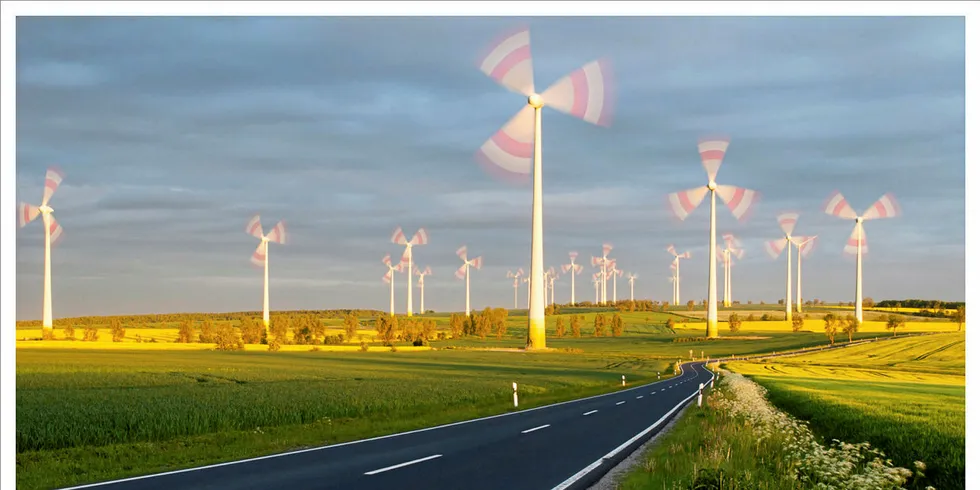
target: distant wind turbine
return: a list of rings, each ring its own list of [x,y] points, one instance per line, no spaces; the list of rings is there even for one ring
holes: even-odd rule
[[[672,293],[673,295],[671,303],[674,305],[679,305],[679,296],[678,285],[679,283],[677,275],[678,264],[676,260],[671,262],[670,266],[671,272],[670,280],[672,284],[673,291]]]
[[[634,274],[631,273],[627,275],[630,286],[630,301],[633,302],[634,300],[634,283],[638,276]]]
[[[610,273],[611,271],[611,277],[613,284],[613,303],[616,303],[618,301],[617,296],[617,278],[622,277],[623,275],[623,271],[618,269],[615,259],[611,261]]]
[[[814,236],[802,237],[797,237],[794,241],[794,245],[796,245],[798,250],[797,256],[798,260],[797,275],[797,312],[802,313],[802,291],[801,268],[802,258],[810,253],[814,247],[818,236]]]
[[[607,258],[613,247],[611,243],[603,243],[603,253],[601,257],[592,256],[592,265],[601,268],[601,273],[600,277],[601,283],[601,300],[602,304],[606,304],[607,300],[607,289],[606,282],[610,263],[612,259]]]
[[[719,258],[723,260],[725,275],[725,289],[723,303],[726,307],[732,307],[732,288],[731,279],[732,275],[731,271],[732,257],[742,259],[744,255],[744,249],[741,248],[741,244],[737,238],[736,239],[733,234],[729,233],[722,236],[725,243],[725,248],[719,251]]]
[[[668,200],[671,209],[680,220],[684,220],[701,202],[710,193],[710,213],[708,263],[709,268],[708,287],[708,303],[706,337],[713,338],[718,336],[717,310],[716,263],[716,228],[715,195],[717,194],[728,207],[736,218],[741,221],[748,217],[748,213],[758,196],[756,191],[728,185],[718,185],[715,179],[729,144],[728,138],[717,138],[713,139],[703,139],[699,142],[698,149],[702,159],[702,163],[708,175],[708,184],[704,186],[670,194]]]
[[[599,303],[599,295],[600,281],[601,283],[600,276],[601,272],[597,272],[593,274],[592,279],[595,289],[595,304],[598,305]]]
[[[508,271],[507,276],[509,278],[513,278],[514,280],[513,284],[514,290],[514,308],[517,309],[518,307],[518,289],[520,284],[520,280],[524,273],[523,268],[519,268],[517,272]]]
[[[281,220],[270,231],[267,235],[264,235],[260,219],[260,214],[255,214],[246,225],[246,232],[259,239],[260,242],[253,254],[251,260],[253,264],[264,267],[263,308],[263,323],[268,335],[268,328],[270,323],[269,314],[269,271],[268,246],[270,241],[284,245],[286,242],[286,231],[285,222]]]
[[[666,251],[674,257],[672,264],[672,268],[674,271],[674,287],[675,291],[674,296],[674,304],[677,305],[680,303],[680,259],[691,259],[691,254],[689,250],[681,254],[677,253],[676,248],[672,244],[667,247]]]
[[[460,279],[465,279],[466,285],[466,315],[470,316],[470,298],[469,275],[469,268],[473,267],[479,270],[482,266],[482,256],[471,259],[467,259],[467,247],[464,245],[457,250],[456,253],[463,261],[463,265],[455,272],[456,277]]]
[[[404,268],[403,264],[400,262],[396,265],[392,265],[390,254],[386,254],[381,261],[388,267],[388,270],[383,277],[384,282],[390,284],[390,316],[395,316],[394,303],[394,272],[403,272]]]
[[[794,238],[792,234],[800,214],[793,212],[785,212],[777,216],[777,220],[781,228],[785,234],[784,238],[779,239],[766,242],[766,252],[774,259],[778,258],[783,249],[787,248],[786,291],[785,308],[786,320],[790,321],[792,317],[792,270],[791,266],[792,246],[787,247],[788,244],[792,245]]]
[[[50,333],[53,328],[51,280],[51,246],[58,242],[62,234],[62,229],[53,216],[54,209],[48,205],[51,198],[64,178],[63,172],[59,168],[51,167],[46,170],[45,185],[40,206],[36,206],[23,202],[19,204],[18,214],[19,226],[22,228],[41,215],[44,228],[44,265],[43,288],[42,321],[42,330],[46,330]]]
[[[862,293],[862,255],[867,252],[867,242],[864,236],[863,227],[863,222],[867,220],[896,217],[900,215],[901,211],[895,198],[891,193],[887,193],[880,198],[860,216],[850,207],[840,192],[833,192],[824,205],[825,213],[845,219],[853,219],[856,223],[851,235],[844,249],[845,253],[856,255],[856,283],[855,316],[859,322],[863,322]]]
[[[537,349],[546,347],[544,308],[545,298],[543,241],[541,134],[541,108],[546,105],[594,124],[608,126],[612,120],[611,66],[604,60],[590,62],[555,83],[540,95],[535,91],[531,58],[529,29],[524,28],[504,36],[492,45],[480,62],[480,70],[508,89],[527,97],[527,105],[477,151],[477,157],[486,168],[495,174],[524,181],[530,172],[533,176],[530,283],[531,297],[529,303],[527,348]]]
[[[416,268],[416,275],[418,275],[418,283],[420,291],[420,314],[425,314],[426,311],[424,307],[424,277],[432,274],[431,267],[427,266],[424,270]]]
[[[571,305],[575,305],[575,281],[574,276],[581,273],[583,269],[582,265],[574,263],[576,258],[577,258],[578,252],[573,251],[569,253],[570,263],[561,265],[561,269],[563,273],[570,273],[571,277]]]
[[[413,271],[412,260],[412,246],[426,245],[428,242],[428,236],[425,228],[420,228],[412,238],[413,239],[407,241],[401,227],[397,227],[391,238],[392,243],[406,246],[402,259],[402,264],[408,272]],[[407,273],[407,304],[406,315],[409,317],[413,316],[412,279],[412,273]]]

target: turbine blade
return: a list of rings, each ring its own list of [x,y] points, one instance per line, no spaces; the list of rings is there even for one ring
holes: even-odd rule
[[[456,250],[456,254],[459,258],[463,260],[464,262],[467,261],[467,248],[465,245]]]
[[[678,219],[683,220],[701,203],[708,191],[707,186],[702,186],[697,188],[687,190],[674,193],[668,195],[668,205],[672,212]]]
[[[528,27],[522,27],[508,32],[494,40],[489,47],[480,57],[477,64],[482,72],[505,87],[514,92],[529,96],[534,93],[533,70],[530,46],[530,36]]]
[[[46,172],[45,185],[41,205],[43,206],[47,205],[54,193],[60,185],[64,177],[64,173],[59,169],[55,167],[49,167]]]
[[[390,268],[391,266],[390,254],[387,254],[383,257],[382,262],[383,263]]]
[[[698,149],[701,156],[703,166],[707,173],[709,178],[709,182],[714,181],[721,165],[730,142],[729,138],[725,137],[716,137],[712,138],[703,138],[699,140]]]
[[[691,257],[692,256],[690,251],[687,251],[677,257],[685,259],[690,259]]]
[[[428,244],[428,236],[427,232],[424,228],[420,228],[417,232],[413,237],[410,242],[413,245],[424,245]]]
[[[524,268],[519,268],[517,274],[523,276],[525,273],[526,272],[522,269]]]
[[[18,221],[19,227],[23,227],[37,218],[40,212],[38,207],[27,203],[22,202],[19,203],[18,216]]]
[[[902,214],[897,201],[891,193],[886,193],[873,204],[861,217],[865,220],[896,217]]]
[[[573,261],[577,258],[578,254],[578,252],[576,251],[571,251],[573,252],[569,252],[569,256],[572,261]]]
[[[778,258],[786,245],[786,240],[783,238],[775,240],[767,241],[765,244],[765,249],[768,254],[774,259]]]
[[[466,270],[466,265],[465,263],[457,269],[455,273],[455,277],[459,279],[464,279],[465,277]]]
[[[800,247],[799,253],[804,257],[807,257],[812,251],[814,249],[817,238],[817,236],[809,236]]]
[[[383,281],[386,283],[390,283],[392,279],[393,275],[392,269],[389,269],[385,274],[383,277]]]
[[[257,266],[264,266],[265,260],[265,252],[264,243],[260,242],[258,246],[253,253],[251,257],[251,263]]]
[[[592,266],[596,267],[601,266],[601,259],[602,258],[593,256],[591,261],[592,265]]]
[[[403,245],[407,244],[404,233],[399,225],[394,231],[391,237],[391,242],[399,245]]]
[[[676,252],[676,250],[673,244],[671,244],[667,247],[666,251],[670,254],[675,256],[679,255]]]
[[[483,261],[482,256],[479,256],[475,258],[470,262],[472,267],[474,267],[478,270],[482,269],[482,265]]]
[[[477,151],[475,157],[478,162],[489,175],[498,180],[513,184],[521,184],[529,182],[533,155],[534,121],[534,110],[532,106],[525,104],[523,108],[504,126],[488,139]]]
[[[263,236],[263,232],[259,214],[256,214],[249,220],[246,226],[246,232],[251,235],[257,238],[261,239]]]
[[[785,212],[777,216],[777,220],[781,228],[786,235],[791,235],[799,218],[799,214],[794,212]]]
[[[286,226],[284,221],[279,221],[273,228],[270,232],[268,236],[268,240],[282,245],[286,244],[287,239],[286,230]]]
[[[600,59],[588,63],[557,81],[541,95],[545,104],[557,110],[596,125],[607,127],[611,125],[614,106],[614,85],[612,65],[607,59]]]
[[[51,246],[54,246],[59,240],[62,236],[63,229],[62,228],[53,215],[49,215],[49,222],[50,240]]]
[[[847,202],[843,196],[839,191],[836,191],[830,195],[823,205],[824,213],[847,219],[856,219],[857,215]]]
[[[572,268],[572,264],[565,264],[561,265],[561,271],[564,273],[568,273],[568,271]]]
[[[743,249],[733,249],[732,253],[737,259],[741,260],[744,256],[745,250]]]
[[[859,231],[860,229],[861,254],[863,255],[868,253],[868,246],[866,233],[864,231],[861,223],[857,223],[853,229],[852,232],[844,249],[845,254],[856,255],[858,251],[858,241]]]
[[[611,251],[613,249],[613,245],[609,243],[604,243],[603,246],[603,255],[604,257],[608,255]]]
[[[409,249],[406,247],[400,260],[399,265],[399,266],[407,268],[409,264]]]
[[[716,191],[718,195],[728,207],[736,219],[743,222],[748,219],[752,207],[759,198],[759,193],[753,190],[727,185],[719,185]]]
[[[581,274],[581,273],[583,270],[583,266],[579,264],[575,264],[575,270],[576,274]]]
[[[425,268],[424,275],[431,275],[432,273],[431,267],[429,266],[428,266]]]

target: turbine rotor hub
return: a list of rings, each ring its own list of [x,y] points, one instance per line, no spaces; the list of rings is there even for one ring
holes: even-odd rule
[[[38,210],[42,213],[48,214],[52,212],[53,212],[53,208],[47,205],[43,205],[38,207]]]
[[[717,185],[715,181],[710,181],[707,186],[710,191],[713,191],[717,189]]]
[[[856,223],[862,223],[863,221],[863,217],[860,217],[860,216],[856,218]]]
[[[542,97],[538,94],[533,94],[528,97],[528,104],[536,109],[540,109],[544,104]]]

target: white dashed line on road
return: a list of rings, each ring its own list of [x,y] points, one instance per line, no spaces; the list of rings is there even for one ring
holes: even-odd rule
[[[616,403],[617,406],[622,404],[626,403],[625,401],[621,401]]]
[[[522,431],[521,433],[524,434],[539,430],[550,426],[550,424],[547,424],[540,426]]]
[[[403,467],[433,459],[438,458],[442,456],[441,454],[434,455],[399,464],[375,470],[364,473],[366,475],[372,475]]]
[[[597,410],[591,410],[593,411],[586,412],[581,415],[586,416],[587,416],[595,413],[599,411]]]

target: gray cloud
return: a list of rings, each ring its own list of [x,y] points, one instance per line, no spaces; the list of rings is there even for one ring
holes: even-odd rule
[[[460,262],[453,253],[461,244],[484,256],[486,267],[471,276],[474,306],[511,304],[513,291],[505,272],[529,264],[530,187],[495,183],[473,161],[474,151],[525,103],[475,69],[476,57],[497,34],[522,22],[531,25],[536,84],[540,90],[591,59],[606,55],[614,65],[618,108],[611,128],[599,128],[547,108],[543,115],[546,264],[558,266],[576,249],[583,264],[609,240],[623,269],[639,274],[638,297],[669,298],[668,243],[696,255],[682,266],[684,297],[701,298],[706,290],[707,201],[681,224],[668,218],[665,194],[706,184],[695,145],[702,134],[726,133],[733,138],[718,181],[758,190],[763,196],[748,223],[738,223],[719,202],[718,233],[733,232],[744,241],[748,256],[734,266],[735,298],[774,301],[783,294],[784,260],[766,257],[761,244],[780,235],[775,215],[788,208],[800,211],[799,233],[820,235],[818,246],[804,264],[805,296],[848,301],[853,294],[854,262],[840,253],[854,224],[823,214],[819,206],[836,189],[860,212],[885,192],[894,192],[904,210],[902,218],[868,223],[869,253],[865,260],[865,293],[874,297],[965,297],[964,21],[960,18],[247,18],[19,18],[17,22],[17,199],[37,204],[46,166],[57,163],[67,176],[52,202],[66,235],[53,251],[55,316],[163,311],[243,310],[259,307],[261,275],[247,260],[258,242],[243,231],[249,216],[260,212],[266,230],[283,218],[291,241],[270,251],[273,308],[388,307],[382,255],[400,256],[401,248],[388,242],[392,229],[427,227],[433,242],[414,251],[417,264],[433,266],[426,307],[462,309],[463,285],[451,275]],[[35,223],[17,233],[18,319],[39,317],[42,227]],[[579,297],[591,298],[590,268],[575,279]],[[395,302],[403,309],[405,277],[398,276]],[[560,278],[557,295],[568,298],[568,278]]]

